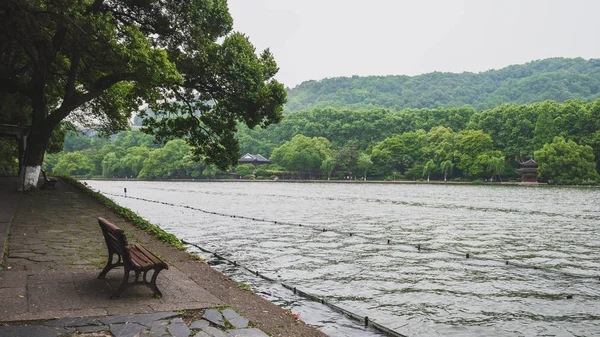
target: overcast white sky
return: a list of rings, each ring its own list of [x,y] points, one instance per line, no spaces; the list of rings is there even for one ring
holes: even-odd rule
[[[550,57],[582,57],[587,59],[600,57],[600,0],[336,0],[228,0],[229,7],[234,20],[234,30],[246,33],[259,52],[269,46],[280,68],[277,78],[289,88],[307,80],[356,75],[415,75],[434,71],[459,72],[467,71],[478,72]]]

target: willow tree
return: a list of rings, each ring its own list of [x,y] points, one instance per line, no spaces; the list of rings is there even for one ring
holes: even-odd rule
[[[453,162],[450,160],[446,160],[441,163],[440,164],[440,168],[444,176],[444,181],[447,181],[447,178],[449,174],[453,174],[452,173],[454,166]]]
[[[223,168],[235,164],[240,149],[234,137],[238,120],[252,127],[279,122],[286,94],[282,84],[273,79],[278,69],[269,49],[258,55],[246,36],[232,31],[232,19],[228,11],[226,0],[188,0],[174,1],[150,0],[0,0],[0,95],[5,101],[18,102],[25,112],[13,118],[30,127],[25,160],[23,187],[30,190],[36,186],[40,167],[52,133],[65,118],[85,126],[94,126],[108,133],[126,129],[132,113],[142,106],[149,106],[155,114],[145,121],[145,131],[165,142],[173,138],[183,138],[192,146],[194,155]]]
[[[430,161],[427,161],[423,169],[423,176],[427,175],[427,180],[429,183],[431,173],[436,167],[436,166],[433,160],[428,160]]]
[[[504,171],[505,167],[505,162],[504,157],[500,156],[501,157],[490,157],[487,162],[486,164],[488,172],[491,173],[491,178],[492,182],[496,175],[499,179],[501,183],[502,181],[501,175]]]

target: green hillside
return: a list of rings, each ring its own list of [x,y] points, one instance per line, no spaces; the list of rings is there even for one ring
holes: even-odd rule
[[[311,110],[315,108],[336,108],[367,109],[379,107],[397,110],[408,108],[430,108],[471,106],[478,110],[489,109],[507,103],[525,104],[550,100],[561,102],[571,99],[581,99],[592,102],[600,97],[600,59],[586,59],[551,58],[479,73],[464,72],[460,74],[436,72],[417,76],[393,76],[343,77],[304,82],[296,87],[288,90],[288,102],[285,108],[285,113],[302,110]]]

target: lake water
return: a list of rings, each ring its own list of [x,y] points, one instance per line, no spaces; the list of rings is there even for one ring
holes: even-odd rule
[[[296,286],[408,336],[600,336],[600,190],[596,188],[568,188],[533,186],[492,186],[446,185],[250,182],[174,182],[86,181],[92,188],[101,192],[122,195],[124,187],[130,196],[194,207],[213,212],[274,221],[279,223],[228,217],[122,197],[108,196],[180,238],[212,250],[282,282]],[[373,334],[329,311],[323,305],[302,300],[281,287],[258,279],[236,268],[220,265],[221,270],[273,301],[300,313],[302,319],[317,326],[331,336],[368,336]],[[512,265],[516,263],[538,268],[524,268]]]

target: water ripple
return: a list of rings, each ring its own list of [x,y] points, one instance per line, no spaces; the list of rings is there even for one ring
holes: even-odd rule
[[[597,278],[600,273],[600,233],[598,229],[600,190],[591,188],[551,188],[527,187],[345,184],[102,182],[88,181],[91,186],[105,192],[119,194],[125,186],[129,195],[195,207],[210,211],[326,228],[328,232],[317,232],[309,228],[225,217],[129,199],[115,197],[116,201],[180,237],[207,247],[243,264],[263,271],[284,282],[301,286],[308,291],[410,336],[535,336],[539,335],[584,336],[600,335],[600,291]],[[349,325],[332,323],[335,319],[325,314],[310,314],[308,310],[305,315],[332,336],[366,336],[365,332],[350,332]],[[286,298],[286,292],[251,280],[249,282],[272,301],[294,307],[300,305],[297,300]],[[414,249],[417,244],[423,245],[421,252]],[[355,233],[351,237],[340,233]]]

